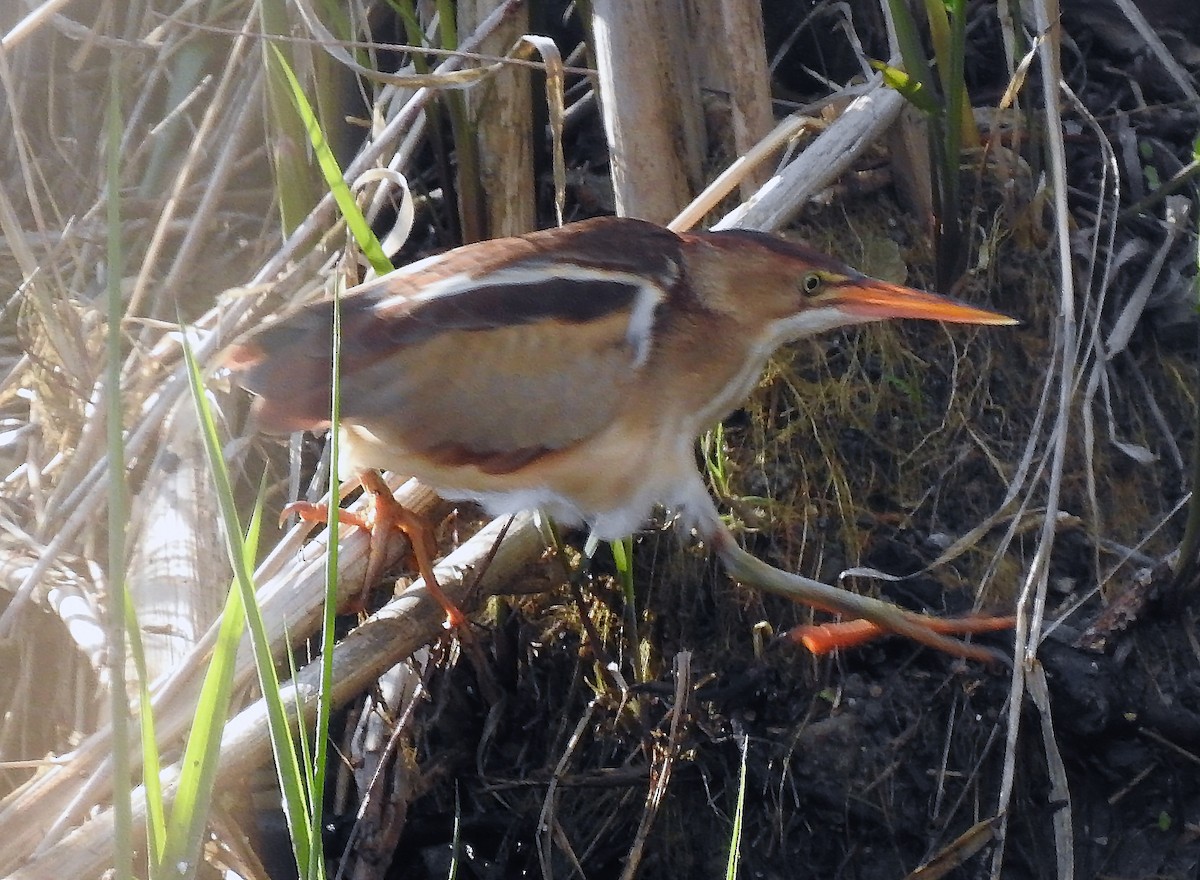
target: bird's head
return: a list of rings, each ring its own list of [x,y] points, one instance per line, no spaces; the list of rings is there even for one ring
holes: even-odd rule
[[[690,277],[700,279],[697,292],[706,306],[764,330],[773,345],[841,326],[893,318],[907,318],[987,325],[1010,325],[1018,323],[1011,317],[939,295],[872,278],[812,248],[758,232],[733,230],[683,235]]]

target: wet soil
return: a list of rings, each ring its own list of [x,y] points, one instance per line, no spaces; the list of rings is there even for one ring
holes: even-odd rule
[[[989,669],[890,639],[828,659],[770,639],[755,650],[754,625],[766,619],[778,626],[806,615],[783,603],[766,601],[726,581],[700,552],[668,533],[641,538],[637,554],[652,568],[691,572],[691,585],[668,596],[654,586],[635,633],[602,573],[581,589],[585,612],[607,636],[600,647],[569,622],[579,611],[561,598],[526,598],[490,633],[486,667],[464,661],[434,677],[433,698],[412,745],[425,756],[428,792],[413,803],[389,878],[446,877],[458,810],[460,877],[538,876],[544,863],[555,876],[619,877],[631,858],[642,877],[721,876],[732,844],[739,786],[745,799],[740,835],[741,877],[898,878],[947,852],[964,833],[979,843],[948,876],[984,877],[998,864],[1003,878],[1054,878],[1057,858],[1072,857],[1077,877],[1194,877],[1200,866],[1200,675],[1193,613],[1153,598],[1130,627],[1111,636],[1104,653],[1076,647],[1077,632],[1061,626],[1039,651],[1053,712],[1049,726],[1026,697],[1010,772],[1005,769],[1011,672],[1002,662]],[[1055,849],[1055,816],[1069,810],[1075,835],[1068,854]],[[1061,758],[1069,799],[1055,794],[1045,736]],[[639,679],[619,681],[640,645],[652,662]],[[1013,785],[1001,851],[996,807],[1007,779]],[[984,639],[1004,655],[1012,650],[1005,636]],[[656,805],[651,794],[667,771],[670,777]],[[489,704],[482,693],[503,694]]]

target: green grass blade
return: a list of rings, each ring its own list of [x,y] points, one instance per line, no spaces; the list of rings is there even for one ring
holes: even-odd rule
[[[416,14],[413,0],[388,0],[389,5],[399,17],[405,31],[404,39],[407,44],[415,46],[424,46],[428,44]],[[414,68],[418,74],[424,75],[429,73],[430,67],[426,56],[417,52],[413,52],[410,57]]]
[[[633,565],[633,540],[631,536],[622,539],[609,542],[618,578],[623,594],[630,635],[630,641],[634,648],[631,654],[635,678],[639,682],[645,681],[647,663],[641,647],[642,643],[637,599],[635,587]]]
[[[316,852],[307,819],[310,812],[278,678],[274,665],[265,625],[256,599],[249,556],[241,542],[242,532],[235,505],[219,503],[229,555],[244,609],[261,689],[266,710],[277,772],[283,797],[283,805],[296,861],[302,874],[306,874]],[[218,500],[234,498],[215,423],[204,391],[202,377],[190,346],[184,344],[184,355],[193,397],[212,475],[217,487]]]
[[[627,537],[622,539],[609,542],[615,565],[626,603],[632,607],[635,602],[634,582],[632,567],[632,537]]]
[[[916,22],[905,0],[887,0],[892,14],[898,45],[907,75],[919,86],[924,89],[935,106],[940,107],[940,95],[919,34]]]
[[[459,39],[457,30],[456,13],[456,4],[451,0],[436,0],[436,6],[438,13],[438,23],[441,47],[448,50],[454,50],[458,48]]]
[[[446,109],[454,151],[460,229],[463,243],[475,242],[487,237],[486,220],[486,195],[483,187],[478,132],[470,117],[465,93],[457,89],[440,93],[441,102]],[[436,0],[437,17],[440,48],[452,51],[458,49],[459,39],[456,17],[456,4],[451,0]]]
[[[284,75],[291,89],[292,100],[309,136],[320,169],[353,238],[377,273],[384,274],[391,271],[393,267],[362,213],[334,155],[300,83],[283,54],[275,45],[271,47],[278,67]]]
[[[232,688],[238,650],[245,627],[245,617],[242,593],[234,583],[229,590],[212,659],[206,672],[182,762],[177,795],[172,808],[163,862],[173,876],[179,876],[179,866],[187,865],[191,874],[198,866],[219,765],[219,748],[232,697]],[[246,536],[239,542],[243,563],[249,568],[253,567],[262,522],[265,479],[260,485],[257,502]]]
[[[910,76],[903,70],[878,61],[870,61],[872,68],[881,73],[885,84],[899,93],[911,104],[923,113],[930,115],[936,114],[939,109],[937,100],[921,82]]]
[[[125,614],[125,624],[130,655],[133,660],[138,679],[140,736],[142,747],[143,773],[143,791],[146,804],[147,839],[149,871],[151,877],[160,876],[167,836],[167,827],[165,805],[161,784],[161,757],[159,753],[149,685],[149,680],[136,612],[131,603],[126,603]]]
[[[938,61],[938,72],[943,96],[950,92],[952,71],[946,62],[950,59],[952,42],[950,18],[945,0],[925,0],[924,4],[934,58]]]
[[[957,170],[962,140],[962,129],[961,120],[965,102],[964,63],[963,52],[965,36],[965,18],[962,0],[949,0],[949,5],[941,0],[927,0],[931,34],[945,105],[945,133],[947,157]]]
[[[737,799],[733,826],[731,832],[731,840],[725,876],[726,880],[733,880],[737,877],[740,860],[740,846],[743,834],[747,773],[749,736],[743,734],[740,738],[741,756],[738,781]]]
[[[335,629],[338,577],[338,545],[335,526],[326,545],[326,592],[323,617],[321,670],[311,763],[306,763],[310,806],[310,834],[317,845],[321,843],[322,812],[328,762],[328,732],[332,710],[333,657],[336,638]],[[341,308],[341,283],[334,285],[332,339],[330,436],[331,488],[329,495],[328,523],[337,523],[338,495],[336,490],[340,446]],[[323,863],[323,859],[313,859],[313,867]],[[315,880],[316,874],[310,871],[308,878]]]
[[[725,441],[723,424],[719,423],[701,437],[701,450],[706,472],[715,491],[720,497],[727,497],[731,495],[729,463],[727,445]]]
[[[291,89],[280,66],[271,62],[271,51],[265,50],[263,56],[266,72],[266,93],[270,131],[268,140],[275,186],[274,191],[283,230],[288,235],[305,219],[322,195],[304,148],[307,136],[303,123],[292,109]],[[286,0],[260,0],[259,11],[262,33],[291,35],[292,29]],[[294,48],[287,46],[284,51],[291,52]]]
[[[946,93],[948,129],[953,130],[958,149],[953,155],[958,156],[962,146],[977,146],[979,142],[978,132],[971,109],[971,105],[965,82],[966,24],[965,0],[950,0],[950,41],[947,58],[938,62],[945,65],[948,72],[946,79]]]

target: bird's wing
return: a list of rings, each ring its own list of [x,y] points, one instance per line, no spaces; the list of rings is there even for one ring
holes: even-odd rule
[[[519,461],[541,452],[566,447],[597,432],[618,417],[651,351],[655,313],[679,279],[678,237],[658,227],[626,219],[584,223],[568,238],[557,232],[464,247],[361,286],[342,298],[341,417],[394,439],[408,449],[453,460]],[[327,302],[312,305],[270,326],[236,348],[230,361],[243,385],[260,395],[259,416],[264,428],[278,430],[317,429],[328,423],[332,306]]]

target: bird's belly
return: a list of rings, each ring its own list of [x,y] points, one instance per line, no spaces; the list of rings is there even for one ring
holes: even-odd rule
[[[547,452],[511,471],[499,473],[484,471],[474,464],[446,464],[398,446],[392,438],[380,437],[360,426],[342,426],[342,464],[358,468],[376,467],[414,476],[451,500],[472,500],[496,515],[540,508],[565,524],[587,523],[601,539],[616,539],[632,533],[645,523],[656,503],[674,506],[689,498],[697,478],[690,438],[684,443],[676,432],[650,432],[618,424],[582,442],[563,449]]]

